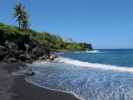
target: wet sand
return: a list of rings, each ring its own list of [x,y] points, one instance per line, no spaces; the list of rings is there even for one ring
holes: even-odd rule
[[[19,69],[19,66],[25,66],[22,64],[9,64],[1,62],[0,63],[0,100],[80,100],[76,98],[72,95],[65,93],[54,91],[53,91],[36,86],[32,84],[26,82],[24,79],[25,76],[15,76],[11,75],[11,73]]]

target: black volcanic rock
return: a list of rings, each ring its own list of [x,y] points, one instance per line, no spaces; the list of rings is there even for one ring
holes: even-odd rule
[[[0,46],[0,60],[2,60],[5,56],[7,53],[6,47],[2,46]]]
[[[47,58],[47,55],[48,57],[50,52],[49,47],[48,49],[45,45],[41,44],[38,43],[32,40],[28,37],[25,36],[25,37],[17,39],[18,40],[12,41],[6,41],[6,39],[4,45],[1,45],[0,48],[0,60],[3,61],[1,60],[8,62],[15,62],[19,61],[24,62],[31,62],[35,60]]]

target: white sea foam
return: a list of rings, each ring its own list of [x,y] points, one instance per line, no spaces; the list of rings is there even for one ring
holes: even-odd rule
[[[56,62],[61,63],[69,64],[82,67],[94,68],[99,69],[106,70],[110,70],[120,72],[128,72],[133,73],[133,67],[129,67],[131,68],[124,66],[119,66],[111,65],[103,64],[93,63],[85,62],[78,60],[71,59],[69,58],[59,57],[55,59]]]
[[[84,52],[89,53],[102,53],[98,50],[94,50],[88,51],[88,50]]]
[[[87,50],[85,51],[78,51],[72,52],[76,54],[85,53],[91,53],[89,54],[94,53],[104,53],[98,50]]]

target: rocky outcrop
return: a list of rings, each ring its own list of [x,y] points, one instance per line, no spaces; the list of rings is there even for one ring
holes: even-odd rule
[[[91,44],[85,43],[80,43],[80,47],[81,45],[82,49],[80,49],[84,51],[89,50],[93,50],[93,48]]]
[[[49,55],[49,48],[48,48],[44,45],[40,44],[35,41],[32,40],[28,37],[22,37],[24,38],[20,38],[14,41],[4,41],[6,42],[2,45],[0,45],[0,61],[2,61],[2,60],[6,62],[32,62],[32,61],[40,59],[40,60],[45,59],[47,59]]]

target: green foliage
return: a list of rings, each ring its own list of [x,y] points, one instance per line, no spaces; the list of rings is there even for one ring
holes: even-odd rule
[[[12,41],[24,36],[30,35],[30,33],[26,32],[24,32],[20,30],[16,27],[11,26],[3,24],[4,23],[0,23],[0,44],[3,44],[6,40],[11,41]]]
[[[0,44],[2,44],[6,41],[4,40],[13,41],[24,36],[29,36],[30,38],[31,39],[41,44],[45,44],[47,46],[51,48],[51,50],[87,50],[92,49],[91,45],[90,44],[82,43],[78,43],[70,41],[69,42],[64,40],[59,36],[52,34],[51,34],[47,32],[37,32],[33,30],[31,30],[23,31],[16,27],[11,26],[0,23]]]
[[[80,43],[72,42],[73,41],[69,42],[68,42],[62,39],[60,36],[52,34],[45,32],[41,33],[37,33],[33,35],[34,34],[32,34],[31,38],[41,43],[42,44],[44,44],[50,47],[52,51],[53,50],[72,50],[70,51],[77,50],[91,50],[92,49],[91,44],[84,43]]]

